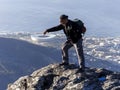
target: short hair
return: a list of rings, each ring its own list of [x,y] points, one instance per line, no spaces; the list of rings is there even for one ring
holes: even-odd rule
[[[64,14],[60,16],[60,19],[68,19],[68,16]]]

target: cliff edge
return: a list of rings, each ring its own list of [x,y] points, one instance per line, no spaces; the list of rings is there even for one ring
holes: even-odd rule
[[[86,68],[84,73],[82,72],[78,72],[78,67],[76,65],[72,64],[68,65],[69,66],[64,66],[57,64],[51,64],[47,66],[40,69],[36,71],[35,71],[30,75],[19,78],[18,80],[11,84],[9,84],[7,90],[120,90],[120,73],[116,72],[114,72],[100,68]]]

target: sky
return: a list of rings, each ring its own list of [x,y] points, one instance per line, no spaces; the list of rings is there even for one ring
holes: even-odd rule
[[[59,24],[59,17],[61,14],[65,14],[69,15],[69,18],[73,20],[73,19],[78,18],[82,20],[85,24],[88,30],[88,35],[96,35],[96,36],[101,34],[102,35],[115,36],[119,36],[120,31],[119,30],[120,20],[119,22],[120,14],[120,5],[119,7],[120,1],[118,0],[109,0],[74,0],[68,1],[70,0],[51,0],[53,1],[47,0],[0,0],[0,31],[10,31],[15,32],[19,31],[32,32],[41,32],[53,26],[55,26]]]

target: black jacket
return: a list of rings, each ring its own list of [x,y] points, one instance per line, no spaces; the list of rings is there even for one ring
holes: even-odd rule
[[[74,43],[77,43],[80,38],[81,40],[82,36],[81,33],[82,35],[81,27],[76,23],[70,20],[68,20],[68,23],[64,26],[61,24],[57,26],[53,27],[49,29],[47,29],[48,32],[52,32],[56,31],[63,30],[68,40],[70,40]]]

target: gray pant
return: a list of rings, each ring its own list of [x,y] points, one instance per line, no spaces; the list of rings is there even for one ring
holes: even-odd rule
[[[73,45],[74,47],[75,48],[78,59],[78,60],[80,67],[81,68],[85,68],[85,63],[83,50],[82,41],[84,40],[80,39],[77,43],[73,43],[69,41],[66,41],[62,47],[62,59],[64,63],[69,63],[68,51]]]

